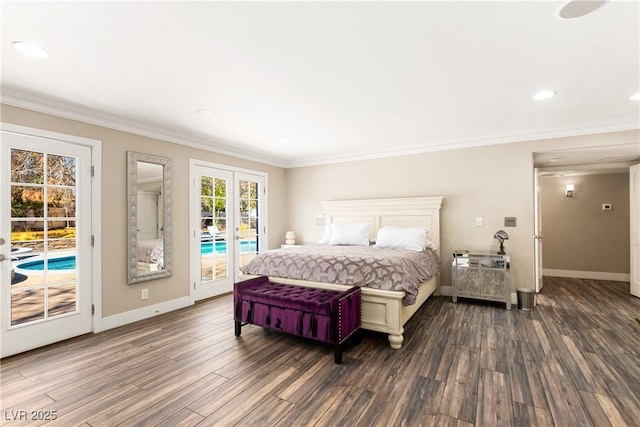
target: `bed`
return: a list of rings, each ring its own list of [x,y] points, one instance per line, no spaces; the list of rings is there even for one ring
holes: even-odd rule
[[[326,224],[370,224],[370,240],[375,240],[381,227],[427,227],[430,231],[429,239],[435,246],[434,253],[440,256],[440,232],[439,215],[443,197],[424,197],[333,201],[322,202]],[[438,288],[440,275],[437,274],[419,284],[415,295],[411,295],[412,304],[407,305],[407,292],[402,291],[361,287],[362,303],[362,328],[387,334],[391,348],[400,349],[404,340],[403,335],[405,323]],[[308,280],[294,279],[270,275],[260,271],[252,271],[250,275],[268,275],[271,281],[280,283],[336,290],[347,290],[351,285]]]
[[[143,272],[156,271],[164,269],[163,260],[163,239],[149,239],[145,240],[139,240],[137,244],[137,267],[139,272]]]

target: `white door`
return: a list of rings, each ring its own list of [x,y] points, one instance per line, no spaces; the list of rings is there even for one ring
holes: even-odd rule
[[[159,206],[160,194],[146,191],[137,191],[138,211],[138,239],[143,240],[156,239],[160,237],[159,231],[160,227],[159,218]]]
[[[630,257],[630,291],[633,296],[640,297],[640,164],[630,167],[630,232],[631,238]]]
[[[194,292],[194,300],[200,300],[233,291],[235,263],[232,249],[234,240],[233,175],[231,171],[211,167],[196,165],[191,166],[191,228],[192,232],[191,257],[191,274]]]
[[[41,137],[3,131],[0,152],[0,243],[0,253],[5,260],[0,263],[1,295],[1,332],[2,357],[14,354],[87,333],[92,330],[91,297],[92,260],[91,256],[91,147]]]
[[[242,173],[235,173],[235,209],[236,217],[235,238],[237,243],[235,247],[235,256],[237,268],[235,271],[236,281],[241,274],[239,268],[245,265],[250,261],[260,252],[266,249],[267,244],[266,235],[266,226],[267,222],[266,211],[266,188],[264,176]]]
[[[542,249],[541,196],[541,187],[540,178],[541,176],[539,171],[536,167],[534,170],[534,248],[534,273],[535,291],[540,292],[543,286]]]

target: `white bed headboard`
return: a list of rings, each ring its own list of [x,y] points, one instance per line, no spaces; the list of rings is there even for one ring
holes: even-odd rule
[[[368,222],[372,224],[370,239],[375,240],[379,228],[386,226],[395,226],[404,227],[421,226],[428,227],[431,231],[430,239],[436,246],[438,255],[440,255],[440,210],[443,198],[439,196],[427,197],[396,198],[382,199],[323,201],[322,205],[326,220],[326,224],[337,223],[361,223]]]

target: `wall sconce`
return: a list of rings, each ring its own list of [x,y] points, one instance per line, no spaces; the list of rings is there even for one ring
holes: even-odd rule
[[[566,184],[565,187],[565,196],[568,197],[573,197],[574,193],[574,184]]]
[[[290,245],[295,245],[295,240],[296,236],[294,232],[292,231],[287,231],[285,235],[285,244]]]

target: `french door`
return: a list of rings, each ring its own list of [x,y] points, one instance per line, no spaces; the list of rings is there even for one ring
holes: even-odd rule
[[[233,291],[233,284],[241,274],[239,268],[249,262],[257,253],[266,248],[266,175],[192,161],[190,172],[191,184],[190,200],[191,258],[191,279],[193,300],[200,300]]]
[[[92,279],[91,239],[91,147],[43,137],[3,131],[0,152],[1,185],[0,192],[0,239],[1,311],[2,357],[28,350],[90,332],[92,328],[91,299]]]

